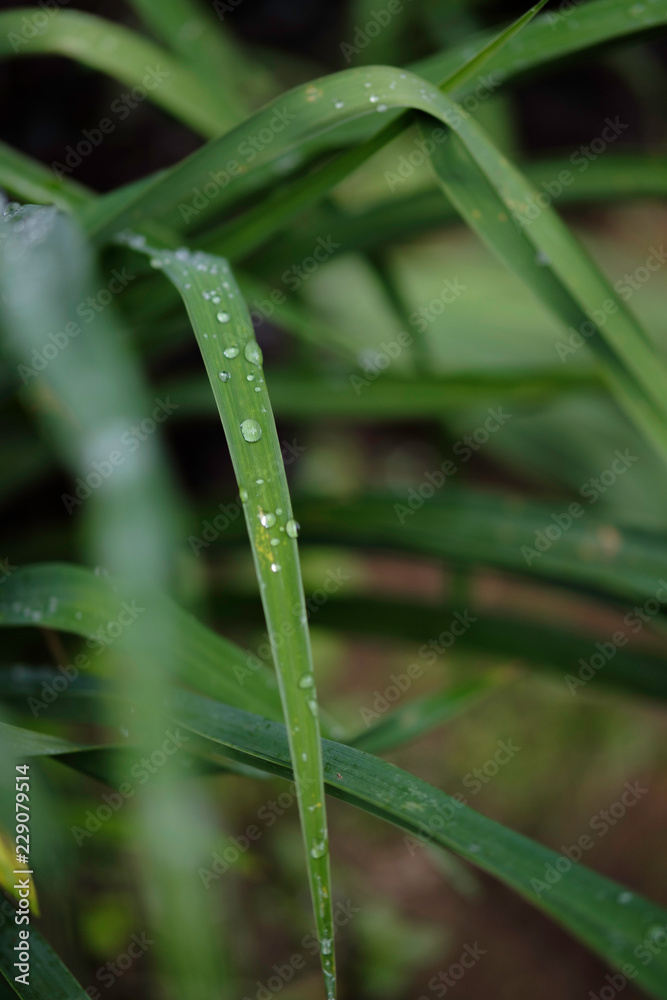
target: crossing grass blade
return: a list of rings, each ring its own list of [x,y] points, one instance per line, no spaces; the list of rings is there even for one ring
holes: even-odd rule
[[[412,853],[427,842],[448,849],[496,878],[560,924],[615,969],[630,965],[637,983],[660,1000],[666,997],[667,956],[663,949],[650,947],[667,923],[667,910],[578,863],[571,863],[556,880],[551,873],[561,871],[563,856],[473,811],[468,805],[393,765],[355,748],[325,740],[322,745],[326,792],[406,831],[405,846]],[[229,759],[249,764],[290,780],[293,776],[287,733],[284,726],[184,691],[174,694],[172,713],[178,724],[200,739],[194,749],[210,760],[224,763]],[[110,775],[108,753],[91,750],[63,754],[60,759],[72,767],[107,781]]]
[[[220,103],[209,88],[202,85],[193,71],[153,42],[118,24],[84,12],[73,10],[58,10],[57,16],[48,16],[44,25],[44,12],[39,8],[21,8],[0,13],[0,59],[41,54],[65,56],[107,74],[129,87],[141,87],[147,74],[153,71],[153,76],[149,78],[150,87],[144,87],[148,99],[188,126],[206,137],[218,135],[234,125],[236,120]],[[32,28],[32,21],[40,24],[39,30],[25,31],[25,24]]]
[[[143,612],[134,625],[135,630],[145,630],[147,639],[144,643],[157,667],[163,669],[171,660],[178,678],[214,698],[276,719],[280,717],[280,707],[274,678],[257,657],[226,640],[197,621],[167,596],[158,592],[144,595]],[[133,593],[132,584],[98,575],[88,568],[65,563],[20,566],[5,582],[0,595],[0,624],[11,627],[22,627],[39,622],[40,626],[86,638],[99,634],[100,628],[117,616],[119,604]],[[46,706],[40,708],[39,699],[33,705],[38,715]],[[94,668],[94,661],[83,669]]]
[[[130,234],[124,238],[132,247],[150,255],[154,266],[169,278],[182,296],[199,346],[227,440],[239,488],[277,676],[294,769],[301,822],[327,996],[335,998],[335,961],[333,947],[333,918],[328,838],[323,786],[319,712],[296,538],[300,529],[293,515],[281,451],[262,365],[262,353],[255,339],[249,313],[227,261],[200,252],[153,250],[145,245],[145,241]]]
[[[615,524],[593,515],[584,509],[549,547],[536,548],[537,535],[556,522],[551,515],[567,511],[568,504],[531,503],[511,495],[494,495],[450,485],[442,497],[433,497],[418,508],[410,507],[408,497],[369,496],[349,501],[301,501],[300,516],[308,542],[392,548],[440,556],[458,566],[490,566],[533,579],[549,580],[597,593],[612,600],[625,602],[652,599],[661,587],[667,555],[667,538],[660,533]]]

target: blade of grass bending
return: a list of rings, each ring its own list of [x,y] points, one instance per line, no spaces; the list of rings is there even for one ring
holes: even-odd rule
[[[203,86],[192,71],[155,43],[114,22],[77,10],[58,10],[58,17],[48,17],[46,23],[29,36],[24,35],[25,22],[45,18],[40,8],[21,8],[0,13],[0,59],[43,54],[62,55],[105,73],[130,87],[143,87],[148,99],[205,137],[218,135],[234,125],[236,119],[219,106],[209,89]]]
[[[323,785],[319,716],[305,603],[297,546],[298,523],[294,520],[281,451],[264,377],[261,351],[255,340],[247,308],[226,260],[201,253],[152,251],[130,235],[125,238],[133,247],[151,255],[154,264],[173,282],[182,296],[200,349],[227,440],[239,488],[276,669],[294,769],[301,822],[327,996],[335,998],[335,963],[333,947],[333,918],[328,840]]]
[[[318,200],[341,180],[363,164],[374,154],[403,132],[411,120],[409,113],[403,113],[367,142],[345,153],[305,180],[294,185],[287,191],[277,192],[227,226],[218,236],[220,243],[215,250],[233,259],[241,258],[262,244],[293,216]],[[438,84],[442,90],[454,89],[481,69],[492,56],[497,52],[538,13],[548,0],[540,0],[537,4],[481,48],[476,54]]]
[[[667,924],[667,910],[577,862],[562,868],[563,856],[472,810],[464,803],[390,763],[355,748],[326,740],[322,744],[326,792],[407,832],[406,848],[412,852],[423,842],[445,847],[502,882],[552,918],[611,965],[622,969],[630,963],[637,983],[660,1000],[667,998],[667,951],[650,945],[660,939]],[[173,717],[178,724],[200,738],[199,751],[210,760],[224,762],[231,758],[291,780],[293,776],[287,737],[284,726],[187,692],[174,692]],[[103,753],[78,751],[57,758],[70,766],[108,781],[109,769]],[[653,956],[650,962],[638,961],[641,950],[647,955],[649,947]],[[551,873],[555,867],[562,877],[554,881]]]
[[[286,192],[279,191],[260,206],[247,212],[238,222],[232,222],[218,252],[234,258],[244,255],[276,231],[289,218],[319,198],[404,130],[411,116],[401,113],[376,135],[361,146],[348,152]],[[280,117],[291,116],[287,121],[297,119],[295,132],[306,126],[302,140],[324,134],[336,125],[354,119],[359,112],[344,112],[346,102],[340,95],[331,101],[337,114],[330,112],[326,123],[313,107],[313,127],[307,128],[311,114],[306,115],[297,102],[292,109],[282,106]],[[103,203],[84,218],[84,225],[100,242],[110,238],[118,230],[137,223],[136,209],[130,204],[112,220]],[[531,20],[547,0],[539,0],[538,4],[488,43],[458,70],[455,76],[466,75],[467,65],[481,65]],[[296,88],[283,97],[293,97],[303,94],[307,102],[315,107],[334,81],[355,78],[356,71],[352,70],[316,81],[307,88]],[[229,156],[220,156],[213,167],[238,155],[249,128],[256,133],[263,124],[261,111],[232,132]],[[254,169],[299,146],[293,142],[286,146],[273,142],[269,153],[251,157]],[[214,203],[220,204],[220,199],[213,196],[204,215],[202,209],[194,213],[200,224]],[[266,127],[270,128],[276,109],[272,107],[265,111]],[[187,173],[198,159],[196,154],[185,161]],[[399,112],[402,104],[389,100],[385,110],[392,106]],[[235,172],[229,179],[247,172],[247,166],[243,165],[244,170]],[[210,170],[203,184],[214,175]],[[145,204],[143,211],[153,214]],[[225,183],[224,190],[234,185]],[[182,164],[173,169],[178,171]],[[406,104],[403,111],[411,106]]]
[[[611,389],[636,424],[641,427],[663,456],[667,458],[667,372],[663,361],[624,302],[549,204],[535,215],[528,214],[532,204],[539,204],[539,192],[500,154],[480,129],[471,128],[464,117],[458,129],[449,135],[449,141],[434,148],[430,161],[438,182],[467,223],[526,284],[583,344],[585,335],[597,355]],[[419,125],[423,137],[430,130]],[[459,140],[466,131],[465,143]]]

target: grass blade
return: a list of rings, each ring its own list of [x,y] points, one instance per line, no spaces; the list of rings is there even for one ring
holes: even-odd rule
[[[261,351],[255,340],[251,320],[234,277],[223,259],[199,253],[144,250],[174,284],[183,297],[201,352],[227,440],[239,488],[273,654],[294,767],[299,808],[327,996],[335,997],[335,962],[333,950],[333,919],[327,823],[324,802],[318,705],[297,544],[298,524],[294,519],[281,452],[263,372]],[[141,250],[142,241],[129,236],[130,244]]]
[[[481,815],[418,778],[385,761],[357,749],[325,740],[323,746],[326,792],[408,832],[413,851],[419,839],[446,848],[489,873],[567,929],[614,968],[632,964],[637,983],[660,1000],[666,998],[667,956],[663,950],[653,949],[650,963],[637,962],[639,952],[658,930],[667,924],[667,910],[578,863],[569,865],[559,880],[546,880],[547,873],[565,857]],[[286,727],[186,692],[179,692],[174,697],[173,714],[179,725],[200,736],[200,752],[215,761],[217,745],[221,762],[229,758],[256,766],[287,779],[292,777]],[[70,765],[108,781],[108,765],[103,754],[78,752],[59,758]]]
[[[45,14],[38,8],[23,8],[0,12],[0,58],[6,58],[45,54],[65,56],[104,73],[131,87],[142,87],[148,74],[147,98],[185,124],[206,137],[218,135],[234,125],[236,120],[220,106],[191,70],[153,42],[122,26],[94,15],[74,10],[59,10],[57,17],[47,16],[45,25],[29,35],[24,34],[26,20],[41,24]]]

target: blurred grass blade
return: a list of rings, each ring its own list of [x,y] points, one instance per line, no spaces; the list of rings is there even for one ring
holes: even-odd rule
[[[201,352],[227,440],[239,488],[275,664],[296,779],[299,809],[327,994],[335,998],[335,962],[333,950],[333,919],[327,824],[324,801],[318,705],[297,544],[298,525],[293,516],[282,455],[264,377],[261,351],[254,338],[252,322],[234,277],[224,259],[181,249],[174,252],[150,250],[142,239],[128,235],[128,244],[152,256],[153,265],[163,271],[181,293]]]
[[[348,744],[369,753],[382,753],[417,739],[441,723],[465,711],[490,694],[507,680],[500,675],[490,675],[480,680],[465,683],[452,688],[410,700],[404,705],[398,707],[357,735],[345,740]],[[368,718],[379,713],[368,709]]]
[[[239,82],[244,82],[243,61],[238,54],[238,50],[223,30],[222,23],[205,4],[196,0],[160,0],[159,4],[151,0],[131,0],[131,5],[149,28],[173,51],[177,53],[190,65],[210,94],[219,96],[223,114],[235,123],[243,118],[247,111]]]
[[[234,125],[236,119],[224,110],[192,71],[156,44],[119,24],[81,11],[59,9],[56,16],[47,15],[39,8],[22,7],[16,10],[0,12],[0,59],[40,54],[65,56],[107,74],[127,86],[144,88],[148,99],[191,128],[207,137],[218,135]],[[39,29],[34,28],[35,22],[40,24]]]
[[[533,579],[544,579],[591,591],[616,601],[656,598],[667,563],[667,539],[663,534],[615,524],[587,512],[585,508],[548,548],[535,543],[561,512],[567,512],[568,504],[529,503],[511,494],[496,495],[450,485],[442,498],[435,496],[417,507],[413,496],[370,496],[348,501],[301,501],[299,511],[307,542],[375,547],[384,546],[445,558],[455,566],[489,566]]]
[[[28,203],[52,204],[64,211],[72,211],[88,203],[95,196],[88,189],[69,178],[60,178],[40,162],[13,148],[4,142],[0,142],[0,188]]]
[[[272,718],[280,718],[280,707],[274,679],[258,659],[204,626],[162,593],[144,594],[144,611],[134,624],[135,629],[144,629],[151,640],[151,654],[159,670],[172,658],[178,678],[210,696]],[[19,567],[3,584],[0,606],[0,625],[22,627],[33,624],[87,638],[95,634],[117,615],[122,601],[131,596],[132,588],[125,582],[98,575],[89,569],[69,564],[51,563]]]
[[[26,392],[41,400],[41,423],[54,449],[74,476],[85,485],[94,470],[98,482],[82,498],[79,484],[62,497],[79,516],[89,556],[102,572],[111,572],[131,581],[130,602],[123,605],[115,594],[115,610],[106,622],[113,625],[113,678],[118,689],[137,705],[137,725],[151,752],[165,741],[165,708],[173,676],[171,650],[179,623],[171,618],[160,623],[165,652],[157,663],[153,651],[159,639],[143,616],[143,594],[171,580],[179,516],[157,429],[170,411],[149,401],[140,369],[110,304],[123,285],[117,272],[104,283],[95,270],[93,253],[70,218],[53,209],[30,206],[4,214],[0,222],[0,312],[7,345],[22,369],[30,371],[31,347],[39,356],[46,345],[52,346],[48,364],[29,375]],[[159,929],[157,948],[161,970],[173,991],[192,1000],[205,1000],[224,980],[220,950],[214,936],[213,898],[203,899],[189,871],[205,854],[209,818],[195,788],[176,786],[171,772],[163,771],[136,799],[135,832],[145,899],[153,926]],[[144,433],[140,427],[151,412],[152,432]],[[112,726],[116,704],[107,704]],[[50,594],[51,604],[58,604],[58,595]]]

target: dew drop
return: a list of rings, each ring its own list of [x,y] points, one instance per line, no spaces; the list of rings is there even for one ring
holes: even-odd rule
[[[387,111],[387,105],[383,104],[379,104],[377,108],[377,111],[381,113]]]
[[[256,386],[254,389],[255,392],[261,392],[261,388],[260,386]]]
[[[247,503],[249,498],[248,492],[245,488],[241,488],[239,491],[239,496],[241,500],[242,503]]]
[[[297,538],[300,530],[300,524],[293,518],[288,520],[287,524],[285,526],[285,530],[287,534],[290,538]]]
[[[235,346],[231,346],[224,349],[223,353],[226,358],[231,359],[236,357],[239,353],[239,348]]]
[[[278,516],[282,515],[283,511],[284,510],[280,507],[277,507],[276,510],[276,515]]]
[[[623,891],[625,892],[620,893],[617,898],[617,902],[623,905],[629,903],[633,898],[633,892]]]
[[[310,854],[312,858],[317,859],[324,857],[327,852],[327,847],[324,841],[314,842],[310,850]]]
[[[334,107],[338,110],[342,109],[344,106],[344,102],[341,100],[339,100],[334,102]]]
[[[263,360],[262,352],[258,344],[253,340],[246,342],[244,350],[244,357],[251,363],[257,365],[261,365]]]
[[[372,103],[376,103],[379,101],[379,97],[376,95],[371,95],[368,100]]]
[[[263,478],[259,478],[256,480],[256,484],[258,485],[262,485],[264,484],[264,480]]]
[[[227,371],[222,370],[218,374],[219,379],[223,382],[228,382],[231,378],[231,374]]]
[[[304,689],[312,688],[314,685],[314,678],[312,673],[307,673],[302,675],[298,682],[299,688]]]
[[[249,374],[246,376],[246,380],[249,381],[254,381],[255,377],[253,374]]]
[[[311,699],[306,703],[313,717],[317,718],[318,714],[318,704],[316,700]]]
[[[277,538],[272,538],[270,544],[275,547],[280,544],[280,540]]]
[[[164,262],[159,258],[154,257],[150,259],[150,266],[156,269],[160,269],[164,267]]]
[[[274,573],[280,572],[281,571],[281,567],[280,565],[276,563],[272,563],[270,567],[271,571]]]
[[[224,311],[219,311],[216,315],[217,321],[224,324],[230,322],[230,314]]]
[[[253,419],[245,419],[240,426],[242,435],[246,442],[254,443],[260,440],[262,436],[262,431],[260,425]]]
[[[276,520],[275,514],[271,512],[263,512],[258,515],[261,524],[263,527],[268,528],[272,527],[275,524]]]

